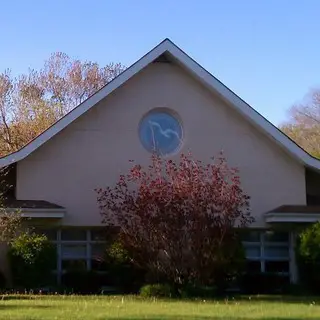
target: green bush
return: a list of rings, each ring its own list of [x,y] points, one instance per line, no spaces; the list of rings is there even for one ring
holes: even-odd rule
[[[320,222],[319,222],[312,225],[306,229],[300,234],[299,239],[298,252],[300,257],[301,257],[307,262],[315,263],[319,263],[320,261]]]
[[[145,276],[145,271],[136,267],[132,262],[127,251],[123,247],[118,239],[116,239],[107,247],[106,252],[105,259],[105,264],[106,272],[108,273],[109,285],[116,287],[122,291],[127,293],[132,292],[137,292],[141,286],[144,282]]]
[[[127,264],[130,262],[130,258],[128,253],[123,247],[121,243],[121,242],[116,239],[115,241],[114,241],[107,247],[106,252],[106,259],[107,263],[119,265]]]
[[[300,235],[298,239],[297,250],[297,260],[298,264],[300,281],[311,291],[314,293],[320,293],[320,233],[320,224],[319,222],[312,225],[303,231]]]
[[[213,298],[217,296],[217,289],[216,287],[198,286],[193,286],[190,285],[182,287],[179,291],[179,293],[182,298]]]
[[[37,288],[44,286],[50,285],[54,283],[54,278],[52,271],[56,266],[56,251],[54,246],[49,241],[46,236],[27,232],[20,235],[12,241],[9,249],[8,254],[13,280],[14,286],[18,287],[22,287],[30,289]]]
[[[173,287],[168,284],[150,284],[143,286],[140,290],[140,294],[141,296],[146,298],[149,297],[166,298],[170,298],[176,296],[176,293]]]

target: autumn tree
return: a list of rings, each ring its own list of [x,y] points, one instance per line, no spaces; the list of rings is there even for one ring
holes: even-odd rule
[[[120,176],[116,185],[101,189],[97,189],[98,197],[98,202],[104,222],[107,226],[117,226],[119,230],[119,239],[123,246],[129,253],[133,263],[137,266],[148,270],[151,275],[158,277],[164,275],[166,279],[178,285],[187,284],[195,284],[216,285],[224,280],[237,269],[239,261],[239,251],[241,244],[236,231],[238,227],[247,227],[253,220],[250,214],[249,205],[249,198],[242,189],[237,169],[229,167],[222,155],[208,164],[194,159],[191,154],[186,155],[182,154],[179,161],[169,160],[153,155],[151,159],[151,165],[146,168],[134,163],[128,174]]]
[[[312,155],[316,157],[320,158],[320,89],[308,92],[310,93],[305,97],[302,103],[293,106],[289,109],[290,119],[286,122],[281,125],[280,129],[292,139],[300,146]]]
[[[5,178],[9,171],[8,168],[1,168],[0,171],[0,243],[10,243],[20,229],[22,225],[22,217],[19,211],[17,210],[12,211],[8,211],[5,205],[6,201],[6,190],[10,187],[7,182]]]
[[[96,92],[124,70],[124,67],[120,64],[111,63],[101,68],[97,63],[89,61],[82,61],[74,59],[63,53],[53,53],[40,70],[29,70],[28,74],[23,74],[15,78],[11,74],[9,69],[0,74],[0,156],[2,156],[19,149],[25,145],[74,108]]]
[[[16,235],[21,226],[22,220],[21,214],[20,214],[19,210],[16,210],[16,212],[9,212],[2,206],[0,206],[0,242],[5,243],[10,243],[11,241]]]

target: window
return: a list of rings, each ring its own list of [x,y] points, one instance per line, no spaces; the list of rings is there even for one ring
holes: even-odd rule
[[[270,246],[266,245],[264,251],[264,255],[266,259],[271,259],[269,260],[278,259],[285,259],[285,260],[289,259],[289,247],[287,246]]]
[[[80,229],[62,229],[61,234],[61,240],[64,241],[86,241],[87,234],[86,236],[86,230]]]
[[[158,110],[148,113],[142,120],[140,124],[139,131],[139,137],[141,142],[145,149],[151,152],[155,152],[161,155],[168,155],[175,152],[181,144],[182,140],[182,128],[180,122],[170,113],[163,111]]]
[[[106,247],[106,240],[107,236],[105,228],[96,228],[92,230],[76,228],[64,229],[61,230],[57,229],[45,229],[37,228],[36,232],[40,234],[44,234],[57,246],[57,266],[56,270],[59,278],[63,272],[70,270],[94,270],[105,271],[106,267],[103,260]]]
[[[61,255],[64,260],[64,258],[69,259],[76,259],[81,258],[85,259],[86,257],[87,247],[86,249],[86,244],[81,245],[63,244],[61,246]]]
[[[83,271],[87,269],[87,264],[85,259],[79,259],[75,260],[62,260],[62,270],[66,271],[70,270],[77,271]]]
[[[36,227],[33,231],[40,235],[44,235],[51,241],[56,241],[57,239],[57,230],[55,229],[44,229]]]
[[[95,243],[91,245],[91,253],[92,257],[101,258],[103,258],[104,255],[106,250],[106,245],[102,243]]]
[[[289,234],[286,232],[267,231],[266,231],[264,235],[265,239],[265,242],[276,242],[287,243],[289,240]]]
[[[89,253],[88,250],[88,231],[84,229],[71,228],[69,229],[62,229],[60,232],[59,230],[60,236],[57,244],[60,249],[60,258],[58,264],[58,273],[60,274],[69,270],[86,270],[90,265],[87,258]]]
[[[260,232],[258,231],[253,231],[249,230],[251,231],[245,231],[241,234],[242,236],[242,241],[247,242],[256,242],[260,243]]]
[[[94,241],[103,241],[103,242],[107,240],[107,235],[105,230],[98,229],[95,229],[91,230],[91,240]]]
[[[245,249],[247,260],[247,272],[269,272],[274,273],[289,274],[289,237],[289,233],[280,231],[264,231],[250,230],[242,234],[243,244]]]
[[[258,246],[252,246],[249,245],[245,246],[246,257],[249,259],[260,259],[261,254],[261,250],[260,245]]]

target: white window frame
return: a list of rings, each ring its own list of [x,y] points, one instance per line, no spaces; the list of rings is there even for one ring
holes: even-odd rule
[[[58,283],[61,283],[61,277],[65,272],[62,267],[62,260],[82,260],[86,261],[86,270],[90,271],[92,268],[92,245],[99,244],[105,244],[107,241],[99,240],[93,240],[91,235],[93,229],[89,229],[85,228],[86,234],[86,240],[62,240],[62,229],[56,229],[56,240],[50,240],[56,246],[57,250],[57,261],[56,270],[53,271],[57,274],[57,279]],[[73,245],[83,245],[86,247],[86,251],[83,257],[75,256],[74,257],[70,256],[67,258],[63,258],[62,253],[62,248],[64,244]],[[67,230],[69,229],[64,229]]]
[[[260,256],[252,257],[247,257],[247,261],[260,261],[260,271],[265,273],[266,269],[266,261],[288,261],[289,267],[288,272],[277,273],[279,274],[289,276],[292,282],[292,275],[294,264],[293,266],[292,260],[294,253],[292,253],[292,237],[291,232],[287,231],[278,231],[288,233],[288,242],[274,242],[266,241],[265,237],[266,231],[273,231],[278,232],[275,230],[268,230],[262,229],[264,230],[251,230],[259,232],[259,241],[242,241],[244,248],[253,247],[260,247]],[[265,247],[284,247],[288,248],[288,258],[278,257],[271,257],[265,255]]]

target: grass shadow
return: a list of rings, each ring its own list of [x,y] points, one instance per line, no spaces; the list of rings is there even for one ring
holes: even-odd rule
[[[236,315],[231,317],[223,316],[199,316],[173,315],[156,315],[154,316],[148,316],[147,319],[150,320],[210,320],[252,320],[252,317],[237,317]],[[267,317],[269,316],[263,317],[264,316],[255,319],[258,320],[301,320],[301,318],[285,317]],[[127,316],[121,317],[122,316],[118,317],[107,318],[109,320],[141,320],[141,317],[133,317]],[[104,317],[102,317],[98,320],[103,320],[107,319]]]
[[[3,300],[34,300],[38,298],[36,296],[28,295],[20,295],[14,294],[10,295],[4,294],[6,295],[0,295],[0,303],[2,299]]]
[[[170,302],[176,301],[179,302],[200,302],[204,300],[208,302],[244,302],[251,303],[249,302],[273,303],[277,303],[300,304],[320,304],[320,296],[312,296],[306,295],[308,296],[292,295],[260,295],[256,294],[252,295],[241,295],[236,294],[234,295],[230,295],[213,297],[193,298],[180,298],[164,299],[160,298],[160,300]],[[146,299],[141,298],[142,301]]]
[[[35,304],[31,305],[17,305],[19,304],[2,305],[0,301],[0,311],[10,309],[17,309],[21,310],[25,308],[32,309],[51,309],[56,308],[56,306],[44,305]]]
[[[268,302],[272,303],[273,302],[279,303],[300,304],[307,304],[314,303],[319,304],[320,302],[320,297],[318,296],[300,296],[280,295],[251,295],[246,296],[235,296],[231,298],[229,296],[229,300],[241,301],[254,302]]]

